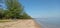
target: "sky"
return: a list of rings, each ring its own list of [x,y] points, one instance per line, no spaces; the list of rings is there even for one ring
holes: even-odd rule
[[[54,17],[59,18],[60,16],[60,0],[20,0],[19,2],[23,5],[26,12],[34,18],[45,18]]]
[[[44,18],[55,17],[59,18],[60,16],[60,0],[19,0],[19,2],[23,5],[26,12],[27,13],[34,18]]]

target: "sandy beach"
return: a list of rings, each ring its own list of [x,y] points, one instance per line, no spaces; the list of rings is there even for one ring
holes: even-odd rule
[[[4,23],[0,23],[0,28],[40,28],[42,27],[33,20],[28,20],[30,19],[26,20],[20,20],[9,22]]]

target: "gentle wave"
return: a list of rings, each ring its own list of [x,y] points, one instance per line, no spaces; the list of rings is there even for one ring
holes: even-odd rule
[[[60,18],[51,18],[45,19],[47,18],[43,19],[45,18],[40,18],[36,19],[33,20],[37,20],[35,21],[43,27],[41,28],[60,28]]]

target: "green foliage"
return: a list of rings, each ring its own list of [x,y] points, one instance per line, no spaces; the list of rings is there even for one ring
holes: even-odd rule
[[[7,15],[11,18],[15,18],[19,17],[19,16],[21,13],[23,9],[22,8],[22,7],[17,0],[6,0],[6,5],[9,5],[7,7],[9,10]]]
[[[31,15],[30,17],[25,11],[23,14],[23,19],[31,19]]]
[[[4,12],[3,8],[0,8],[0,18],[2,19],[4,16]]]
[[[32,18],[25,12],[24,11],[24,10],[22,6],[18,1],[19,0],[5,0],[5,3],[7,7],[7,10],[3,10],[2,8],[0,13],[2,13],[0,15],[4,15],[2,16],[0,16],[7,19],[27,19]],[[3,16],[4,16],[5,17],[3,17]]]

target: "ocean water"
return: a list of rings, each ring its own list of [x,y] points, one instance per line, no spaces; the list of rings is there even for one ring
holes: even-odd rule
[[[37,20],[35,21],[43,27],[41,28],[60,28],[60,18],[37,18],[33,20]]]

